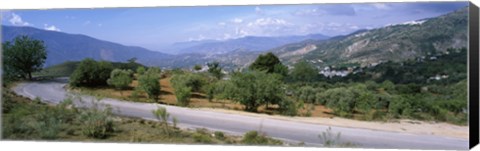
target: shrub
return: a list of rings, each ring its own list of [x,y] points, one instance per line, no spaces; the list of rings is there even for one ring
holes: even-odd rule
[[[243,143],[251,145],[279,145],[283,143],[281,141],[272,139],[267,137],[263,135],[261,135],[256,131],[250,131],[246,133],[245,133],[241,141]]]
[[[225,138],[224,133],[219,131],[215,131],[214,134],[215,138],[219,139],[220,140],[226,139]]]
[[[325,132],[323,132],[318,136],[321,140],[324,146],[327,147],[334,147],[338,144],[341,134],[339,131],[336,135],[332,132],[331,127],[328,127]]]
[[[170,115],[167,111],[165,107],[158,107],[157,110],[153,110],[152,112],[155,117],[162,123],[164,132],[165,133],[168,135],[170,135],[169,131],[168,122],[167,122]]]
[[[115,69],[111,72],[110,77],[107,81],[107,83],[111,86],[115,87],[117,89],[122,90],[128,88],[130,84],[133,80],[131,75],[132,73],[132,72],[128,70]]]
[[[296,116],[298,111],[299,106],[298,108],[297,106],[293,100],[287,99],[285,98],[284,100],[280,101],[279,106],[280,113],[283,115],[292,116]]]
[[[343,117],[347,117],[350,116],[353,111],[353,110],[355,103],[355,97],[353,93],[351,90],[346,88],[341,87],[339,88],[330,89],[326,91],[321,93],[320,98],[324,99],[326,103],[326,106],[333,109],[334,113],[338,115]]]
[[[193,74],[189,73],[187,74],[175,74],[171,79],[172,86],[175,88],[184,87],[190,87],[192,92],[199,92],[201,91],[203,86],[207,83],[205,78],[198,74]]]
[[[200,143],[206,144],[213,143],[213,142],[210,136],[206,134],[198,133],[197,132],[192,135],[194,136],[192,136],[195,142]]]
[[[221,68],[219,62],[213,62],[211,63],[207,63],[208,68],[208,72],[213,76],[218,79],[220,79],[225,75],[222,72],[222,66]]]
[[[177,104],[178,104],[182,106],[188,106],[190,99],[191,93],[194,92],[200,92],[200,91],[204,86],[206,82],[206,80],[201,75],[195,74],[177,74],[172,77],[171,82],[174,89],[175,95],[177,99]]]
[[[250,131],[246,133],[245,133],[243,137],[242,142],[246,144],[255,145],[264,144],[268,144],[268,141],[266,137],[259,135],[257,131]]]
[[[137,74],[142,75],[146,72],[146,69],[143,67],[138,67],[136,71]]]
[[[178,87],[176,88],[175,89],[175,95],[177,99],[177,104],[181,106],[188,106],[190,99],[191,92],[191,88],[189,87]]]
[[[315,103],[316,99],[316,91],[313,87],[309,86],[306,86],[302,87],[297,91],[296,96],[298,99],[303,101],[307,103]]]
[[[82,124],[82,132],[85,136],[95,138],[103,139],[109,136],[110,133],[114,132],[113,123],[110,116],[111,116],[111,111],[110,109],[100,110],[95,108],[93,109],[86,110],[82,112],[79,119]]]
[[[101,86],[106,86],[107,84],[107,79],[110,78],[110,74],[113,69],[113,65],[111,63],[103,61],[98,62],[92,59],[83,59],[75,70],[70,77],[69,82],[70,80],[70,85],[75,87],[86,86],[90,87]]]
[[[160,94],[161,89],[159,81],[160,79],[158,75],[154,73],[148,72],[138,78],[140,79],[138,80],[139,84],[138,88],[146,92],[148,96],[148,98],[152,99],[155,101],[159,100],[158,99],[158,95]]]

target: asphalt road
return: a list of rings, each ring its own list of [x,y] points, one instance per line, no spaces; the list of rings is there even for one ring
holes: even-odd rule
[[[227,133],[240,135],[248,131],[255,130],[260,131],[271,137],[294,143],[303,142],[309,146],[322,146],[322,141],[318,136],[328,128],[328,125],[323,125],[281,120],[224,113],[172,106],[149,103],[137,103],[117,100],[108,98],[104,98],[99,102],[97,106],[108,105],[112,107],[115,114],[125,116],[143,118],[149,120],[156,120],[151,112],[159,106],[165,107],[170,114],[178,119],[178,126],[186,128],[206,128],[212,130],[216,130],[223,131]],[[468,150],[468,140],[464,139],[444,137],[429,135],[422,135],[382,131],[378,131],[366,129],[331,126],[332,132],[336,133],[341,132],[340,142],[349,142],[365,148],[376,148],[385,149],[389,148],[402,149],[415,149]],[[56,104],[67,98],[73,98],[75,105],[81,107],[92,107],[95,101],[99,99],[91,96],[79,95],[74,95],[63,89],[68,80],[66,78],[40,82],[33,82],[21,83],[13,88],[17,94],[34,99],[38,97],[44,102]]]

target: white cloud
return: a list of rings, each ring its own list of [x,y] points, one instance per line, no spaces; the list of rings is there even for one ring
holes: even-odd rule
[[[247,26],[264,26],[277,25],[281,25],[285,26],[292,25],[292,24],[282,19],[270,18],[259,18],[254,21],[247,24]]]
[[[226,24],[225,22],[219,22],[218,25],[223,26],[227,25]]]
[[[98,26],[101,27],[104,25],[100,23],[99,22]]]
[[[60,29],[53,25],[49,26],[48,24],[44,24],[44,28],[45,30],[54,31],[62,31]]]
[[[22,20],[21,16],[18,15],[14,13],[11,13],[11,17],[9,21],[12,25],[19,26],[31,26],[34,25],[27,22]]]
[[[231,22],[236,23],[242,23],[243,21],[243,20],[239,18],[235,18],[231,20]]]
[[[387,10],[391,8],[391,7],[386,4],[382,3],[375,3],[370,5],[372,5],[372,6],[378,9],[385,10]]]

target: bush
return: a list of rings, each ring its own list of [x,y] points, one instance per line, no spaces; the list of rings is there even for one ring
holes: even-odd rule
[[[159,100],[158,99],[158,95],[160,95],[161,88],[160,85],[159,81],[160,79],[158,75],[154,73],[148,72],[143,75],[139,77],[138,84],[139,86],[137,87],[141,90],[142,90],[147,93],[148,97],[149,98],[154,100],[155,101]]]
[[[101,86],[105,86],[107,85],[107,81],[110,77],[111,71],[113,70],[113,66],[111,63],[103,61],[98,62],[92,59],[83,59],[75,70],[70,77],[69,82],[70,80],[70,85],[76,87],[85,86],[90,87]]]
[[[143,67],[138,67],[136,71],[137,74],[142,75],[146,72],[146,69]]]
[[[122,90],[128,88],[131,83],[133,80],[131,74],[132,76],[132,71],[128,70],[115,69],[111,72],[110,77],[107,81],[107,83],[111,86],[115,87],[117,89]]]
[[[182,87],[178,88],[179,87],[175,88],[175,95],[177,99],[177,104],[181,106],[188,106],[190,99],[191,92],[191,88],[189,87]]]
[[[219,139],[220,140],[226,139],[225,138],[224,133],[219,131],[215,131],[214,134],[215,138]]]
[[[296,116],[298,111],[298,108],[294,101],[289,99],[286,99],[282,100],[279,104],[279,109],[281,114],[283,115],[292,116]]]
[[[341,88],[338,88],[330,89],[322,93],[321,92],[320,98],[321,98],[326,101],[326,106],[333,109],[334,113],[342,117],[350,117],[353,112],[355,101],[354,102],[355,97],[353,93],[350,89],[339,87]]]
[[[340,132],[336,134],[336,135],[332,132],[331,127],[328,127],[325,132],[323,132],[318,136],[321,140],[324,146],[327,147],[333,147],[337,146],[338,143],[340,139],[341,134]]]
[[[168,122],[167,122],[170,115],[167,111],[165,107],[158,107],[157,110],[152,111],[153,115],[160,121],[161,121],[162,125],[163,125],[164,133],[168,134],[167,135],[171,134],[169,132]]]
[[[103,139],[109,136],[110,133],[114,132],[113,123],[110,116],[111,116],[111,110],[109,109],[101,110],[94,108],[95,109],[86,110],[82,112],[79,119],[82,124],[82,132],[85,136],[95,138]]]
[[[201,75],[195,74],[176,74],[171,78],[171,82],[174,89],[175,95],[177,99],[177,104],[181,105],[182,106],[188,106],[190,99],[191,93],[194,92],[200,92],[204,86],[206,82],[206,80]],[[210,97],[212,97],[211,94]]]
[[[213,142],[210,136],[206,134],[198,133],[194,133],[193,136],[192,136],[195,142],[200,143],[206,144],[213,143]]]
[[[309,86],[306,86],[302,87],[297,91],[296,96],[298,99],[303,101],[307,103],[315,103],[316,99],[316,91],[313,87]]]
[[[272,139],[267,137],[263,135],[261,135],[256,131],[250,131],[246,133],[245,133],[241,141],[243,143],[250,145],[279,145],[283,143],[281,141]]]
[[[245,133],[242,140],[243,143],[252,145],[267,144],[268,144],[268,139],[266,137],[259,135],[257,131],[250,131],[246,133]]]
[[[203,86],[207,83],[205,78],[198,74],[193,74],[190,73],[186,74],[178,74],[174,75],[171,79],[172,86],[175,88],[186,87],[190,87],[192,92],[199,92],[201,91]]]

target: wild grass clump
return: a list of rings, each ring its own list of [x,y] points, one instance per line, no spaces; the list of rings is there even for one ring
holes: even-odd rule
[[[245,133],[241,142],[248,145],[279,145],[283,143],[281,141],[272,139],[268,137],[263,134],[260,134],[256,131],[250,131],[246,133]]]
[[[93,110],[86,110],[80,114],[79,118],[83,126],[82,127],[82,134],[88,137],[103,139],[109,136],[114,130],[113,122],[111,119],[111,110],[109,109],[101,110],[95,109],[91,109]]]

